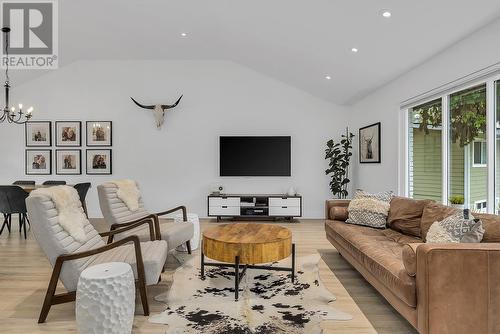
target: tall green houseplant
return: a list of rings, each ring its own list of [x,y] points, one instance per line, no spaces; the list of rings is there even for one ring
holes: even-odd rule
[[[333,196],[339,198],[345,198],[348,196],[348,192],[347,188],[350,181],[348,175],[350,160],[352,153],[352,139],[354,136],[346,127],[346,133],[341,136],[340,142],[336,142],[331,138],[327,143],[327,147],[325,151],[325,159],[328,160],[329,167],[325,170],[325,174],[330,176],[331,178],[329,185]]]

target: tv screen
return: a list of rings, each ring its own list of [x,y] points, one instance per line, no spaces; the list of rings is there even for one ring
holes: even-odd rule
[[[291,176],[291,136],[220,136],[220,176]]]

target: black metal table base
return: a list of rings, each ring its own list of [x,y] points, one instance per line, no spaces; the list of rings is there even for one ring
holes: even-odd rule
[[[227,263],[205,262],[205,257],[203,253],[203,246],[202,244],[201,259],[201,278],[204,279],[205,277],[205,266],[224,267],[233,267],[235,272],[235,301],[238,301],[239,295],[239,286],[242,278],[245,276],[247,269],[259,269],[275,271],[286,271],[291,272],[291,278],[292,284],[295,280],[295,244],[292,244],[292,267],[280,267],[272,266],[258,265],[240,264],[240,257],[238,256],[235,257],[235,264]],[[240,272],[240,267],[244,268]]]

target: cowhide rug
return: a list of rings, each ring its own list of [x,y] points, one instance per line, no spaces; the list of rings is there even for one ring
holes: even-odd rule
[[[248,269],[240,285],[240,301],[234,301],[234,268],[205,267],[205,280],[201,280],[200,271],[199,256],[184,263],[174,274],[174,281],[168,293],[159,295],[155,299],[167,304],[166,310],[149,318],[150,322],[168,325],[167,334],[195,333],[214,334],[255,334],[303,333],[312,334],[323,333],[320,326],[321,320],[352,320],[350,315],[335,309],[331,305],[335,298],[320,282],[318,271],[319,254],[296,259],[296,281],[292,283],[288,272]],[[290,266],[289,260],[285,260],[272,265],[283,266]]]

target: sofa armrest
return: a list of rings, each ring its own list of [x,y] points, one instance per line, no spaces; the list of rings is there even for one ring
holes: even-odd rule
[[[416,276],[417,270],[417,248],[421,245],[425,245],[422,243],[409,243],[411,244],[406,244],[403,246],[402,253],[402,257],[404,266],[408,275],[413,277]]]
[[[500,281],[500,244],[492,243],[463,244],[421,244],[416,249],[417,272],[416,276],[417,292],[418,329],[419,333],[426,334],[449,333],[500,333]]]
[[[325,218],[327,219],[334,220],[338,220],[345,221],[347,218],[347,207],[349,206],[350,200],[342,199],[330,199],[325,201]]]

